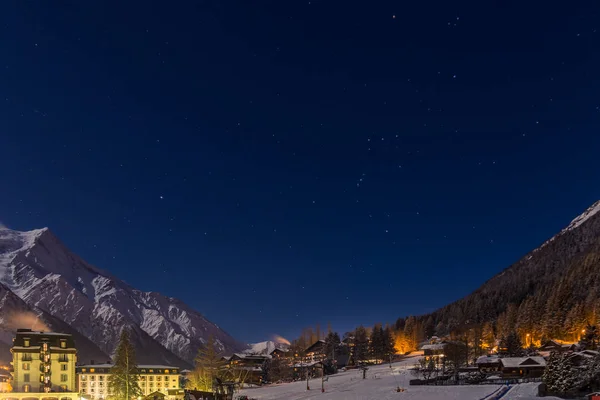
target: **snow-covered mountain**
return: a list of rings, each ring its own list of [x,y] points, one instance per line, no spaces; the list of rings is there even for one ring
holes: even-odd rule
[[[253,355],[269,355],[276,349],[282,350],[284,351],[288,351],[289,345],[285,343],[278,342],[272,341],[266,341],[262,342],[256,343],[249,345],[249,348],[245,349],[242,353]]]
[[[212,335],[225,353],[244,348],[229,335],[196,311],[179,300],[153,292],[143,292],[132,287],[112,275],[89,264],[69,250],[48,228],[24,232],[0,228],[0,309],[4,315],[10,313],[29,312],[39,317],[53,329],[62,322],[93,342],[106,354],[113,354],[122,328],[127,325],[132,331],[132,336],[138,348],[138,361],[142,363],[165,363],[186,366],[191,365],[199,347]],[[10,330],[9,326],[0,322],[0,329]],[[80,353],[80,359],[85,360],[86,355]]]

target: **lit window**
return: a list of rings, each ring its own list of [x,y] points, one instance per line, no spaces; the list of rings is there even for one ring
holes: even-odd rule
[[[30,382],[30,374],[28,373],[26,374],[24,374],[23,377],[23,381],[26,382]]]
[[[149,372],[152,373],[155,371],[152,369],[150,369]]]
[[[43,351],[47,351],[48,349],[48,345],[47,343],[43,343],[43,347],[42,345]]]
[[[31,386],[29,385],[24,385],[23,388],[23,392],[29,393],[31,389]]]
[[[82,368],[82,372],[84,373],[88,370],[86,368]]]
[[[165,371],[165,374],[169,374],[169,370],[167,368]]]
[[[81,375],[80,379],[82,380],[80,381],[86,381],[87,379],[88,378],[84,375]]]
[[[60,343],[60,347],[62,348],[66,348],[66,340],[61,340]]]
[[[92,367],[90,370],[90,373],[94,373],[95,371],[94,367],[93,369]]]
[[[24,347],[29,347],[30,345],[30,340],[31,339],[27,338],[25,339],[24,340]]]
[[[30,364],[28,363],[23,363],[22,365],[22,369],[27,371],[30,370]]]

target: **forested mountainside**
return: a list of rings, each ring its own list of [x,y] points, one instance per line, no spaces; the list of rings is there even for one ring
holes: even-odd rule
[[[405,330],[410,325],[408,334],[417,340],[427,335],[457,333],[474,327],[499,337],[514,331],[534,342],[549,338],[576,341],[587,324],[598,324],[600,312],[600,201],[593,205],[558,234],[511,266],[492,278],[471,294],[428,315],[397,320],[396,330]]]

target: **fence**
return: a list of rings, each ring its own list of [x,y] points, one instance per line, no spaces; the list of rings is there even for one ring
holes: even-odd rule
[[[512,385],[516,384],[538,382],[542,382],[542,377],[536,377],[538,378],[502,379],[486,380],[479,382],[470,382],[464,379],[456,381],[452,379],[448,379],[442,380],[438,379],[422,380],[411,380],[408,384],[413,385],[446,386],[479,385]]]

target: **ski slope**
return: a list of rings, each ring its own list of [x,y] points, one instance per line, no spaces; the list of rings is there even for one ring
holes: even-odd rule
[[[306,382],[297,382],[245,389],[239,394],[247,396],[251,399],[264,400],[480,400],[500,388],[496,385],[460,386],[409,386],[409,380],[415,379],[408,370],[416,364],[418,358],[413,358],[391,365],[372,366],[367,373],[367,379],[363,380],[359,371],[354,371],[341,372],[330,377],[325,383],[325,392],[321,394],[321,380],[317,379],[309,381],[310,390],[306,391]],[[537,391],[537,384],[527,384],[520,388],[513,387],[502,399],[507,400],[524,400],[534,399]],[[398,386],[405,389],[404,393],[395,391]]]

